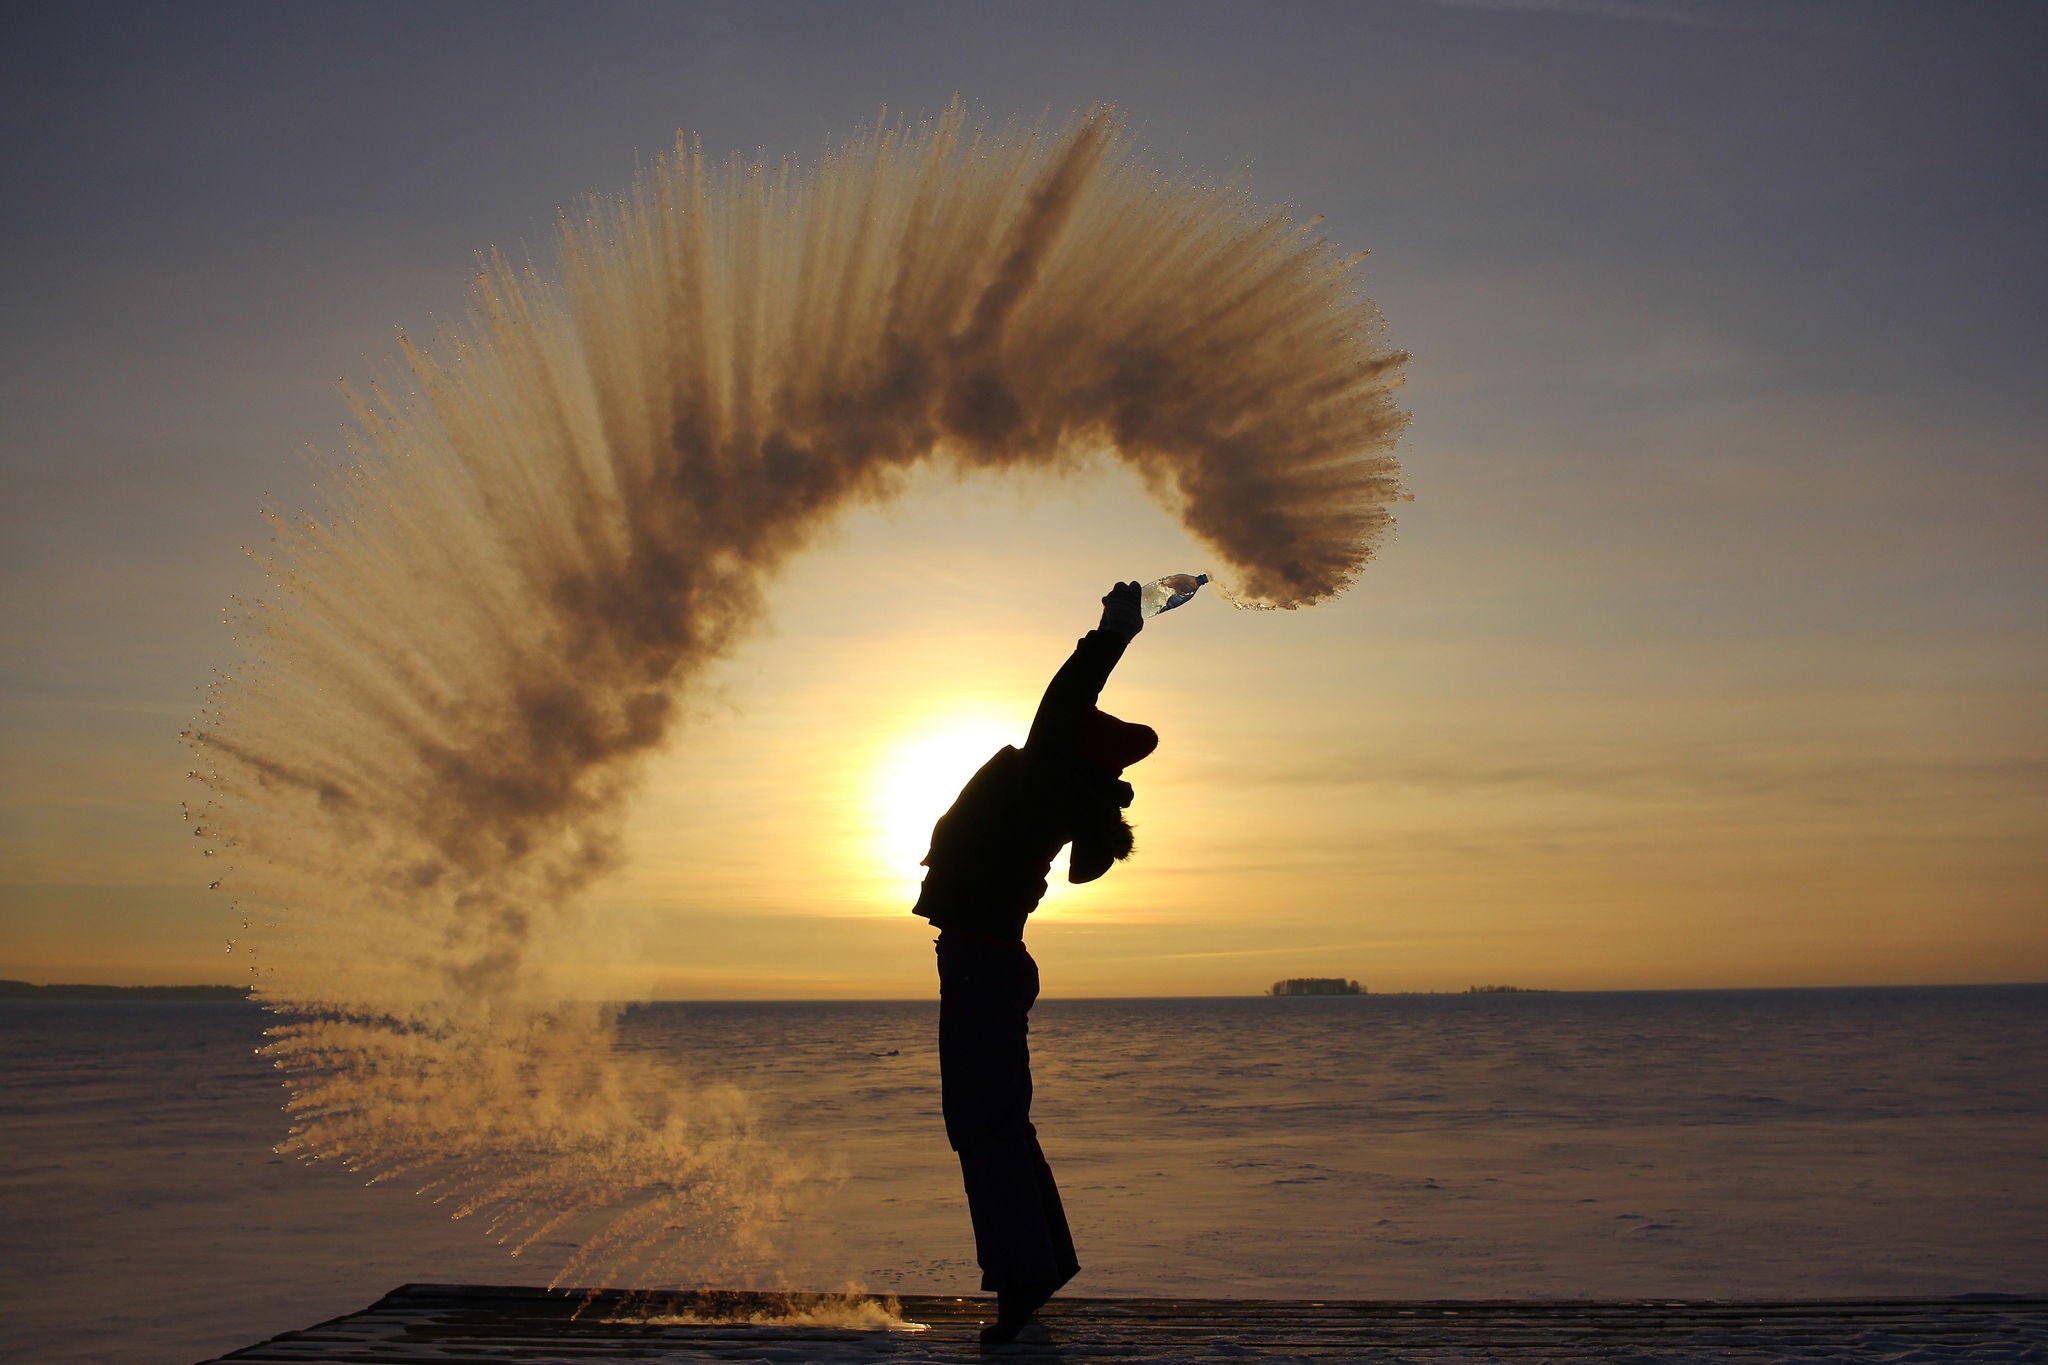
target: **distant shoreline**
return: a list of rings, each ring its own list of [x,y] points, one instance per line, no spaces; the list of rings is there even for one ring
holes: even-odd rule
[[[0,1001],[39,1000],[64,1001],[154,1001],[175,1002],[242,1001],[250,999],[251,991],[248,987],[221,985],[122,986],[85,984],[60,984],[38,985],[24,981],[0,979]]]
[[[1456,998],[1499,994],[1583,996],[1854,993],[2023,989],[2048,989],[2048,981],[2035,981],[1860,984],[1808,986],[1745,986],[1575,989],[1567,988],[1527,988],[1506,992],[1460,988],[1425,990],[1382,990],[1338,997],[1363,1000],[1397,998]],[[0,978],[0,1004],[28,1001],[233,1002],[255,1000],[253,988],[223,985],[126,986],[69,983],[42,985]],[[930,1004],[932,996],[698,997],[663,995],[649,998],[587,1001],[620,1005],[630,1009],[653,1005],[731,1006],[771,1005]],[[1085,996],[1045,996],[1047,1002],[1218,1001],[1274,998],[1262,992],[1209,995]]]

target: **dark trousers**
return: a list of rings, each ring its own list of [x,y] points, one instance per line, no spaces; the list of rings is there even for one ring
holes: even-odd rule
[[[1029,1118],[1032,1094],[1028,1042],[1028,1013],[1039,991],[1037,966],[1021,943],[942,932],[936,943],[941,992],[939,1039],[943,1112],[949,1142],[959,1155],[985,1291],[1058,1288],[1079,1269],[1059,1194]]]

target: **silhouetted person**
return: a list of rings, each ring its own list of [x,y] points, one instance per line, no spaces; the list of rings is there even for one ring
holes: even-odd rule
[[[1092,882],[1131,852],[1134,837],[1122,813],[1134,796],[1121,771],[1152,752],[1158,740],[1151,728],[1118,720],[1096,708],[1099,694],[1131,639],[1142,629],[1139,583],[1119,583],[1104,597],[1100,626],[1083,637],[1046,688],[1023,749],[1005,746],[975,773],[934,829],[925,880],[915,910],[940,930],[936,943],[941,994],[939,1039],[943,1111],[949,1142],[960,1158],[984,1288],[998,1295],[998,1320],[981,1332],[984,1343],[1011,1341],[1041,1305],[1078,1271],[1078,1263],[1059,1195],[1032,1124],[1027,1015],[1039,992],[1038,969],[1022,943],[1024,924],[1045,893],[1052,863],[1062,846],[1072,844],[1067,875],[1072,883]]]

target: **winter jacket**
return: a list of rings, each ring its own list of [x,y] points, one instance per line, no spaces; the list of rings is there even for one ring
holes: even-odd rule
[[[1125,638],[1097,629],[1084,636],[1047,686],[1023,749],[1005,745],[974,774],[951,807],[936,823],[925,865],[929,870],[914,910],[940,928],[1005,939],[1021,939],[1025,921],[1044,895],[1053,858],[1074,838],[1076,818],[1130,804],[1131,788],[1102,768],[1083,759],[1076,747],[1077,733],[1127,646]]]

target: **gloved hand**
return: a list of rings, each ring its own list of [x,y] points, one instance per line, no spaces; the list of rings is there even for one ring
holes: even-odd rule
[[[1115,635],[1127,642],[1143,629],[1141,609],[1141,584],[1134,581],[1129,583],[1119,582],[1102,598],[1103,612],[1098,629]]]

